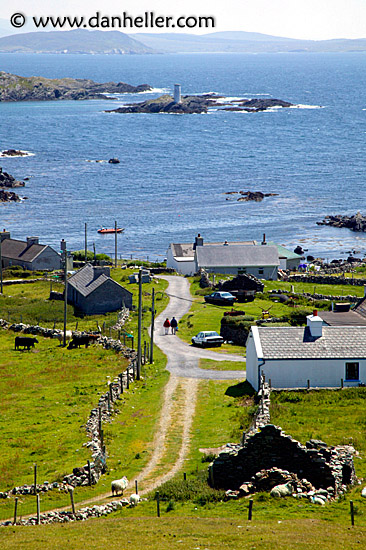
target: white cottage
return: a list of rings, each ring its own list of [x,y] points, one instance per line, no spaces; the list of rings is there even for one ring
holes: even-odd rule
[[[260,375],[264,374],[266,381],[271,380],[272,387],[279,389],[315,387],[340,387],[343,383],[345,387],[356,386],[366,382],[366,326],[324,326],[323,321],[315,310],[313,315],[307,316],[307,327],[262,327],[252,326],[247,342],[247,352],[246,359],[247,379],[256,391],[259,387]]]

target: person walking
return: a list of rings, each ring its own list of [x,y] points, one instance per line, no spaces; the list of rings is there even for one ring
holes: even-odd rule
[[[163,324],[163,326],[165,329],[165,334],[166,336],[169,332],[169,327],[171,326],[170,323],[169,319],[167,318]]]
[[[175,335],[177,330],[178,324],[178,323],[174,316],[173,317],[170,322],[171,330],[172,334],[174,334]]]

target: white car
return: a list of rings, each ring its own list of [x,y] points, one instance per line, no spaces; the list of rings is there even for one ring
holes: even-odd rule
[[[204,347],[219,347],[223,344],[224,340],[216,331],[201,331],[195,336],[191,339],[193,345]]]

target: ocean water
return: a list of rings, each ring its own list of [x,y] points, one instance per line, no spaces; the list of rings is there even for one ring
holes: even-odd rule
[[[327,214],[365,212],[366,58],[364,53],[330,54],[203,54],[119,56],[0,54],[0,70],[26,76],[90,78],[99,82],[122,81],[133,84],[150,83],[155,92],[136,95],[128,94],[112,100],[1,103],[0,108],[0,149],[15,148],[30,151],[33,155],[25,158],[0,158],[0,166],[19,179],[31,178],[19,193],[29,199],[17,204],[0,204],[0,227],[8,229],[16,239],[35,234],[58,250],[60,239],[65,238],[71,251],[84,248],[84,223],[88,224],[89,249],[94,241],[97,252],[114,252],[114,235],[98,235],[97,230],[102,226],[113,227],[115,219],[126,231],[118,237],[118,255],[162,260],[170,242],[191,242],[199,231],[207,241],[262,239],[262,235],[292,249],[299,243],[310,254],[326,258],[344,257],[352,250],[366,254],[366,235],[315,225]],[[187,115],[109,114],[102,111],[127,103],[144,100],[172,91],[175,82],[181,83],[183,94],[217,92],[228,97],[273,97],[292,102],[299,107],[258,113],[212,112],[206,115]],[[279,194],[259,203],[228,200],[224,192],[240,190]],[[96,163],[117,156],[121,164]]]

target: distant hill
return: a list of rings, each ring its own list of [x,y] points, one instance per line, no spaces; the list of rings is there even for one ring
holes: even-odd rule
[[[366,39],[357,39],[353,40],[341,39],[318,41],[293,39],[256,33],[238,31],[218,32],[201,35],[172,33],[138,33],[129,35],[153,49],[165,53],[178,53],[201,52],[213,53],[217,52],[236,53],[267,53],[290,52],[333,52],[366,51]]]
[[[366,39],[341,39],[317,41],[293,39],[251,32],[237,31],[216,32],[202,35],[173,33],[137,33],[128,35],[119,31],[92,31],[85,29],[77,29],[66,31],[54,31],[48,32],[42,31],[12,34],[0,38],[0,52],[51,53],[76,53],[135,54],[158,53],[188,53],[192,52],[211,53],[267,53],[290,52],[339,52],[366,51]],[[0,19],[0,36],[4,29],[9,28],[9,23],[5,20]]]
[[[20,34],[16,34],[0,38],[0,52],[49,53],[55,53],[124,54],[137,54],[154,53],[150,47],[145,45],[124,33],[117,31],[91,31],[82,29],[67,31],[35,32]]]

